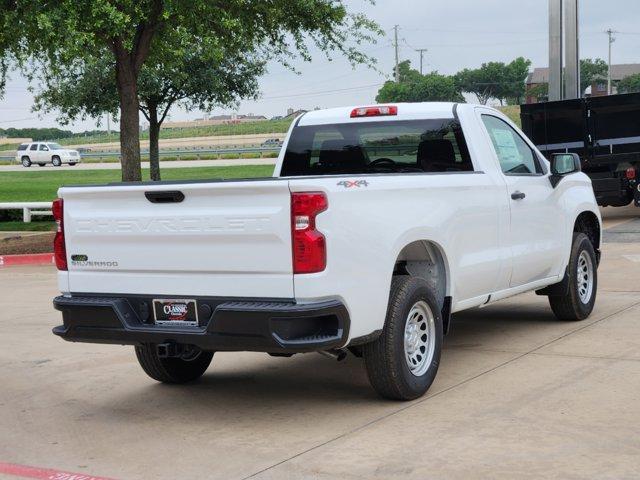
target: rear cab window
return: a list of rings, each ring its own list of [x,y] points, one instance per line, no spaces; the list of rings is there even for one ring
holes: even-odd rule
[[[30,151],[34,151],[37,150],[38,146],[38,144],[32,144],[29,149]]]
[[[352,174],[409,173],[468,172],[474,170],[462,129],[456,119],[448,119],[376,121],[300,126],[294,127],[287,145],[280,176],[306,176]]]
[[[17,151],[23,151],[27,150],[28,144],[20,144],[17,149]]]

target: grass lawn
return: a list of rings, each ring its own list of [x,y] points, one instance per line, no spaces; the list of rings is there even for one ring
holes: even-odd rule
[[[520,106],[516,105],[511,105],[513,106],[509,106],[497,107],[500,111],[511,119],[516,125],[521,126],[520,110]]]
[[[56,198],[57,189],[63,185],[91,184],[121,181],[121,170],[77,170],[65,169],[57,172],[46,171],[40,172],[0,172],[0,202],[37,201],[51,201]],[[272,176],[273,166],[267,165],[250,165],[248,166],[214,167],[175,168],[163,168],[161,172],[163,180],[182,180],[265,177]],[[148,180],[148,170],[143,170],[143,178]]]
[[[53,231],[55,228],[55,223],[52,221],[34,221],[30,223],[25,223],[21,221],[7,221],[3,222],[0,222],[0,232],[36,231]]]

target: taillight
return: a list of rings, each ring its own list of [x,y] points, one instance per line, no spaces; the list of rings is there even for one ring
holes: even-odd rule
[[[57,268],[64,271],[68,270],[65,241],[64,230],[63,200],[59,198],[54,200],[52,206],[52,213],[57,226],[57,228],[54,240],[54,257]]]
[[[398,111],[397,106],[372,106],[370,107],[361,107],[353,109],[350,116],[352,118],[368,117],[385,116],[393,116],[397,115]]]
[[[636,172],[635,168],[631,167],[629,167],[626,171],[626,178],[629,180],[634,180],[636,177]]]
[[[326,248],[325,237],[316,228],[316,216],[328,208],[328,202],[325,194],[320,192],[307,192],[303,193],[291,193],[292,244],[293,256],[293,274],[315,273],[323,271],[326,266]]]

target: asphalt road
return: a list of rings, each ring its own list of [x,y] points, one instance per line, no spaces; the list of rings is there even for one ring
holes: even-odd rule
[[[190,168],[194,167],[227,166],[258,165],[275,165],[277,159],[273,158],[264,158],[254,159],[205,160],[173,161],[161,161],[161,167],[166,168]],[[49,165],[42,167],[36,165],[26,168],[21,165],[0,165],[0,172],[18,171],[23,172],[63,171],[68,169],[81,170],[120,170],[120,163],[115,162],[95,163],[85,162],[72,167],[67,165],[56,167]],[[142,162],[142,168],[149,168],[149,162]]]
[[[446,338],[440,372],[427,396],[411,403],[381,401],[369,387],[361,360],[351,357],[341,364],[316,354],[299,355],[289,359],[250,353],[217,353],[212,366],[200,382],[186,386],[164,386],[151,381],[138,367],[131,347],[64,343],[49,332],[61,320],[50,304],[56,292],[55,274],[52,268],[30,267],[0,269],[0,337],[4,341],[0,353],[0,463],[0,471],[25,474],[17,464],[123,479],[309,479],[455,479],[488,478],[637,479],[640,468],[640,252],[638,237],[629,237],[633,243],[616,241],[623,234],[611,230],[635,224],[638,215],[634,209],[617,209],[607,220],[609,243],[604,245],[597,304],[592,317],[577,323],[555,321],[544,298],[528,293],[488,307],[454,315],[452,333]]]

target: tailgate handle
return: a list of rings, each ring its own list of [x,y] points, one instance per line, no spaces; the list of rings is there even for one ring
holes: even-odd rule
[[[152,203],[179,203],[183,201],[185,197],[181,191],[150,191],[145,193],[145,197]]]

